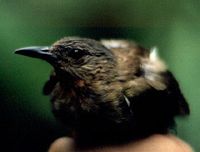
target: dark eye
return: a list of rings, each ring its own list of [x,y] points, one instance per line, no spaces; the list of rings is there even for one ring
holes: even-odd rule
[[[78,59],[86,55],[88,55],[88,53],[86,51],[77,49],[70,49],[68,52],[68,56],[75,59]]]

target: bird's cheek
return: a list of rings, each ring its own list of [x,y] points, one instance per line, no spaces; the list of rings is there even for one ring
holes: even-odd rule
[[[75,86],[76,86],[81,88],[85,86],[85,81],[80,79],[75,81]]]
[[[54,67],[60,69],[64,71],[70,71],[68,70],[72,67],[69,61],[60,61],[57,66],[58,67]]]
[[[84,59],[80,58],[81,59],[77,59],[73,61],[73,64],[76,65],[80,66],[84,64],[85,63]]]

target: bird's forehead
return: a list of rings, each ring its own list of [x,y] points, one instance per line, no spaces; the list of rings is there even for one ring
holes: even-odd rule
[[[59,40],[53,44],[51,49],[50,52],[64,52],[72,49],[76,49],[88,52],[91,54],[100,56],[104,55],[112,57],[113,56],[112,52],[101,43],[100,42],[93,39],[84,38],[72,37],[67,37],[60,40]]]
[[[91,44],[95,44],[96,43],[95,40],[83,38],[73,37],[68,37],[61,39],[54,43],[53,46],[61,45],[67,47],[73,46],[74,47],[82,47],[91,46]]]
[[[90,43],[89,40],[79,39],[62,39],[56,42],[52,45],[52,50],[50,51],[62,51],[66,50],[65,51],[69,49],[76,49],[85,51],[89,51],[91,52],[95,50],[94,43]]]
[[[64,40],[60,41],[59,41],[53,44],[53,48],[77,48],[82,49],[90,46],[86,43],[80,41],[74,40],[70,40],[62,41]]]

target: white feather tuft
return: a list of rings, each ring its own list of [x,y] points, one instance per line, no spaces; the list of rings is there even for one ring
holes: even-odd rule
[[[143,62],[143,66],[142,64],[143,69],[145,72],[145,77],[150,80],[152,81],[156,79],[156,78],[159,74],[161,72],[165,72],[167,70],[167,66],[165,64],[160,58],[158,55],[158,48],[156,47],[152,47],[154,48],[150,49],[149,59],[145,62]]]
[[[156,47],[154,47],[150,49],[150,60],[154,62],[158,60],[159,60],[158,52],[158,48]]]

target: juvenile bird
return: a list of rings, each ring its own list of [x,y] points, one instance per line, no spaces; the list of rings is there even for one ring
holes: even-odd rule
[[[180,90],[178,83],[172,74],[167,68],[165,64],[157,55],[155,49],[152,50],[146,49],[132,41],[122,40],[102,40],[98,41],[92,39],[76,37],[65,37],[49,47],[28,47],[17,49],[15,53],[41,59],[46,61],[52,65],[54,69],[49,79],[45,84],[43,90],[44,94],[51,97],[52,110],[56,118],[63,122],[67,127],[71,129],[72,135],[77,149],[84,149],[106,145],[110,145],[121,144],[147,137],[154,134],[167,134],[174,125],[174,117],[178,115],[189,115],[189,109],[188,105]]]

